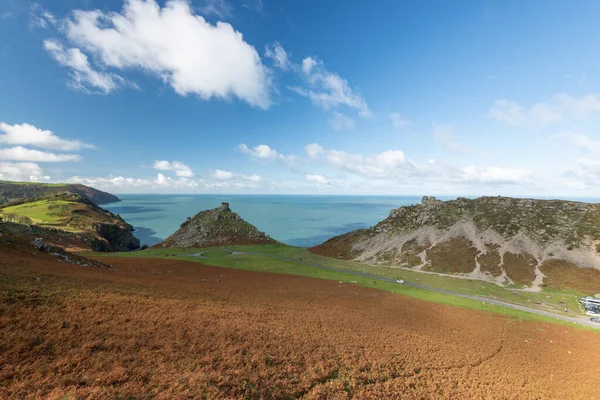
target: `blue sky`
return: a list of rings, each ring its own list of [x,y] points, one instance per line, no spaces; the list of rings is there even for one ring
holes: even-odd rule
[[[598,72],[600,68],[600,30],[597,26],[599,2],[529,1],[430,1],[410,2],[223,0],[38,1],[0,0],[0,179],[79,182],[117,193],[261,193],[511,195],[594,197],[600,195],[600,105]]]

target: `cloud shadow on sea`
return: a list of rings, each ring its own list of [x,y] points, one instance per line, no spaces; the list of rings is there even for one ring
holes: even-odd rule
[[[143,227],[135,227],[134,236],[140,240],[140,244],[143,245],[145,244],[149,246],[152,246],[162,241],[163,239],[156,236],[156,232],[151,229]]]

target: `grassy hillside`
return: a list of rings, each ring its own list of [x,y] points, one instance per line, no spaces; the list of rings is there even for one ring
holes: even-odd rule
[[[354,231],[331,239],[310,250],[321,255],[420,272],[456,275],[465,278],[492,282],[509,287],[540,291],[546,284],[556,288],[573,288],[600,293],[600,205],[570,201],[522,199],[502,197],[461,198],[445,202],[424,196],[422,204],[403,207],[390,211],[390,216],[371,228]],[[572,269],[582,268],[586,273],[578,273]],[[567,277],[569,281],[561,284],[560,280]],[[591,278],[586,283],[584,277]]]
[[[119,201],[118,197],[106,192],[101,191],[84,185],[78,184],[44,183],[19,182],[5,181],[0,181],[0,204],[18,202],[29,199],[40,199],[56,193],[67,192],[73,193],[78,195],[97,204],[115,202]]]
[[[600,388],[596,370],[600,360],[597,332],[428,302],[379,289],[383,282],[362,284],[355,276],[333,272],[321,279],[244,270],[251,258],[233,258],[240,269],[228,269],[166,258],[150,259],[106,257],[100,258],[115,269],[70,264],[39,255],[33,247],[0,261],[0,399],[28,399],[386,399],[390,398],[431,399],[595,399]],[[268,269],[297,269],[294,263],[270,263]],[[407,290],[405,285],[389,284],[391,290]],[[209,261],[224,261],[222,250]],[[4,246],[1,238],[0,254],[15,244]],[[296,250],[281,246],[282,254]],[[275,251],[276,246],[264,246],[266,251]]]
[[[66,192],[51,195],[44,199],[26,202],[0,208],[0,220],[6,225],[4,229],[16,234],[23,230],[26,234],[27,229],[18,227],[33,225],[39,228],[39,231],[47,241],[59,246],[64,246],[66,242],[77,247],[89,248],[98,251],[130,250],[139,247],[139,241],[132,235],[133,227],[125,222],[122,218],[99,207],[92,202],[73,193]],[[75,235],[65,235],[56,231],[79,235],[79,241]]]

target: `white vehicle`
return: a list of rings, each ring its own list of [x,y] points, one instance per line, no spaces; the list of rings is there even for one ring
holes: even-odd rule
[[[395,282],[402,284],[406,283],[405,282],[404,280],[400,279],[399,279]]]

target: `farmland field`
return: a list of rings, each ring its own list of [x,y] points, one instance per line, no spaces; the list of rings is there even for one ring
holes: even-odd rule
[[[290,275],[222,268],[177,260],[122,258],[100,258],[118,270],[108,270],[71,265],[28,253],[0,259],[0,398],[224,398],[341,398],[592,398],[600,389],[594,370],[600,361],[597,332],[433,303],[349,283]]]

